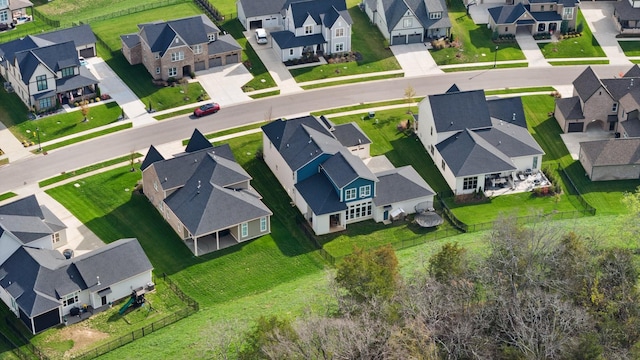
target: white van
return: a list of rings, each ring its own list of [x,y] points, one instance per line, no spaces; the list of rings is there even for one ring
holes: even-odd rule
[[[267,33],[264,29],[260,28],[261,29],[256,29],[255,34],[256,40],[258,44],[268,44]]]

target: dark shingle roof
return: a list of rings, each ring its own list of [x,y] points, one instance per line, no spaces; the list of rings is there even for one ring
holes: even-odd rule
[[[491,117],[512,124],[522,127],[526,129],[527,125],[524,111],[521,98],[519,97],[511,97],[507,98],[502,98],[487,100],[489,111]]]
[[[556,103],[557,109],[561,112],[565,119],[570,120],[577,120],[584,119],[584,115],[581,108],[580,98],[577,96],[569,98],[562,98],[556,99]]]
[[[514,170],[516,169],[511,160],[493,146],[470,130],[465,130],[437,144],[436,147],[455,177],[468,176]]]
[[[361,178],[373,181],[378,181],[375,176],[357,156],[350,154],[346,149],[329,157],[321,166],[325,173],[336,187],[341,189],[357,179]]]
[[[629,1],[615,1],[614,5],[616,17],[621,21],[635,21],[640,20],[640,8],[633,7]]]
[[[580,98],[585,101],[591,97],[597,90],[603,86],[599,79],[591,67],[589,66],[574,80],[573,85]]]
[[[273,39],[278,45],[280,49],[286,49],[312,45],[323,44],[327,42],[322,34],[316,34],[296,37],[293,32],[284,30],[283,31],[272,32],[271,35]]]
[[[631,69],[627,71],[624,75],[624,77],[640,77],[640,66],[637,65],[639,64],[634,64],[631,68]]]
[[[390,31],[394,29],[402,19],[405,13],[409,10],[413,13],[424,29],[439,28],[444,28],[451,27],[451,23],[447,13],[447,8],[445,2],[440,0],[382,0],[382,5],[387,23],[387,30]],[[429,15],[432,12],[443,12],[441,19],[431,19]],[[376,7],[376,1],[372,1],[368,4],[372,9]]]
[[[160,161],[165,160],[165,159],[153,145],[151,145],[140,167],[141,171],[143,171],[153,163]]]
[[[192,135],[188,142],[185,152],[189,153],[209,148],[213,148],[213,146],[209,140],[196,128],[192,134]]]
[[[319,215],[333,213],[346,210],[347,206],[343,203],[341,203],[336,192],[331,183],[323,174],[316,174],[296,184],[295,187],[300,195],[305,199],[305,201],[312,210],[314,214]]]
[[[614,100],[614,101],[618,101],[627,94],[632,92],[636,92],[640,91],[640,79],[636,78],[614,78],[610,79],[602,79],[601,81],[603,85],[608,92]]]
[[[640,138],[624,138],[622,139],[612,139],[595,141],[581,142],[580,145],[582,151],[587,160],[594,166],[625,165],[640,165]]]
[[[77,51],[72,41],[67,43],[56,44],[24,51],[15,54],[17,62],[19,63],[22,81],[28,84],[32,76],[38,65],[43,64],[55,73],[63,68],[74,66],[79,66]]]
[[[413,167],[409,166],[402,167],[376,173],[376,175],[379,180],[376,186],[376,195],[372,202],[378,207],[395,203],[423,197],[431,196],[435,194],[433,190],[415,170]]]
[[[343,146],[350,147],[359,145],[364,144],[370,144],[371,141],[362,130],[355,122],[350,123],[335,125],[332,132],[335,137]]]
[[[208,54],[211,55],[224,53],[242,49],[238,42],[234,39],[232,35],[226,34],[218,37],[219,38],[215,41],[208,43]]]
[[[120,37],[122,41],[128,48],[132,48],[140,44],[140,38],[138,34],[137,33],[133,33],[131,34],[125,34],[120,36]]]
[[[7,231],[14,235],[20,241],[24,244],[49,236],[54,233],[66,228],[65,224],[53,214],[49,209],[44,206],[40,206],[35,196],[33,195],[2,206],[0,210],[0,233]]]
[[[519,3],[515,5],[508,5],[490,8],[488,10],[489,14],[493,20],[497,24],[512,24],[516,22],[524,14],[529,12],[522,3]]]
[[[625,133],[627,137],[640,137],[640,120],[636,119],[631,119],[633,120],[626,119],[628,120],[622,121],[620,122],[618,131],[622,133]],[[616,119],[617,121],[617,116]]]
[[[531,135],[526,128],[503,121],[495,120],[493,128],[487,129],[480,129],[473,132],[493,146],[499,151],[508,157],[512,158],[544,154],[544,152]]]
[[[287,0],[240,0],[240,4],[246,17],[254,17],[268,15],[279,14],[284,7]]]
[[[316,24],[323,24],[330,28],[339,15],[343,17],[350,25],[352,22],[351,18],[346,8],[346,4],[345,0],[308,0],[306,1],[291,1],[288,5],[290,6],[295,28],[301,28],[308,17],[312,17]]]
[[[473,129],[491,127],[491,122],[489,108],[483,90],[475,90],[473,91],[456,92],[434,95],[430,95],[427,101],[430,101],[432,111],[437,131],[441,133],[449,131],[460,131],[466,129]]]
[[[204,14],[190,17],[161,22],[144,24],[139,24],[140,36],[150,47],[152,52],[159,52],[162,56],[170,46],[183,45],[193,46],[192,45],[207,43],[208,39],[207,33],[210,32],[211,26],[217,29]]]
[[[71,41],[75,44],[75,47],[90,45],[96,43],[96,38],[89,25],[88,24],[46,33],[34,35],[40,38],[55,43],[61,43]]]
[[[35,216],[41,219],[44,219],[40,206],[34,194],[26,197],[1,206],[0,207],[0,215],[14,215],[31,216]]]

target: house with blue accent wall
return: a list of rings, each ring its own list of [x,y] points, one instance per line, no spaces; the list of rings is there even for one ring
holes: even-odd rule
[[[430,187],[411,166],[396,168],[383,156],[371,157],[369,152],[371,141],[356,123],[334,124],[325,117],[306,116],[288,120],[280,119],[263,126],[263,158],[291,199],[292,206],[296,206],[317,235],[345,230],[348,224],[364,220],[389,221],[392,213],[412,214],[419,203],[431,208],[434,192]]]

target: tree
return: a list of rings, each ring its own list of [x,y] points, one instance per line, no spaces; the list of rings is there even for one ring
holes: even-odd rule
[[[88,104],[89,104],[88,100],[84,99],[86,100],[82,100],[80,103],[81,112],[83,116],[83,122],[87,122],[88,120],[89,108]]]
[[[567,34],[568,32],[568,28],[569,24],[567,20],[562,20],[561,23],[560,30],[561,34]]]
[[[622,204],[626,207],[625,215],[619,217],[619,222],[617,226],[621,231],[620,236],[622,239],[626,239],[629,244],[630,245],[635,242],[637,247],[639,238],[640,240],[640,187],[638,187],[635,192],[625,192],[621,200]]]
[[[466,251],[463,247],[459,246],[457,242],[451,243],[448,242],[443,245],[440,251],[432,256],[429,260],[429,274],[441,283],[448,283],[453,280],[464,276],[467,270],[466,256]]]
[[[412,115],[411,105],[413,104],[416,93],[415,89],[409,84],[405,89],[404,92],[404,96],[406,100],[408,107],[407,113]]]
[[[344,261],[337,266],[337,271],[335,279],[338,285],[347,291],[348,296],[359,302],[369,301],[377,297],[388,301],[393,296],[399,284],[398,261],[396,257],[395,252],[391,246],[389,245],[371,251],[367,251],[355,245],[353,253],[344,258]]]
[[[243,360],[268,359],[269,357],[265,351],[270,346],[279,341],[277,337],[285,337],[295,340],[295,333],[289,321],[277,318],[276,316],[267,317],[261,316],[257,321],[254,327],[245,333],[243,343],[238,354],[238,359]]]

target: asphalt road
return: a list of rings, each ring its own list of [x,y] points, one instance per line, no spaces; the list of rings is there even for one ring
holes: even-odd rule
[[[410,85],[416,90],[416,96],[423,96],[445,92],[454,82],[463,90],[520,87],[569,85],[583,71],[584,66],[560,66],[545,68],[528,68],[494,69],[485,71],[459,72],[427,77],[401,78],[312,90],[290,95],[265,98],[224,108],[217,114],[198,119],[191,118],[187,115],[145,126],[130,129],[52,151],[47,155],[38,155],[22,159],[0,168],[0,194],[58,174],[112,158],[128,154],[132,151],[145,150],[152,144],[157,145],[188,138],[196,127],[203,133],[210,133],[228,128],[282,117],[289,118],[306,114],[313,111],[362,103],[403,98],[405,89]],[[630,67],[608,66],[592,66],[601,77],[612,77],[627,71]]]

